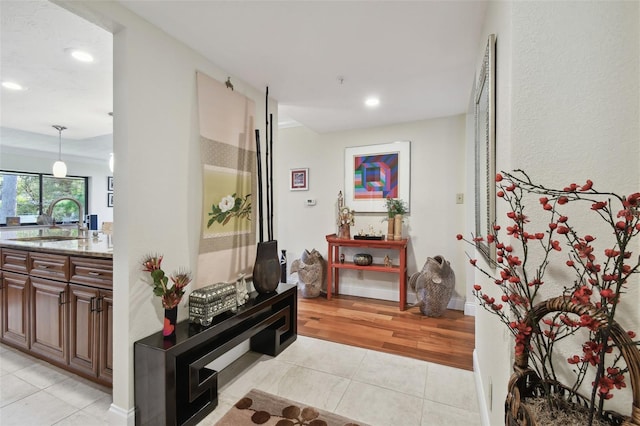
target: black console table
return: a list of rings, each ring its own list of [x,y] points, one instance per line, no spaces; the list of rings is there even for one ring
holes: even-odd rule
[[[201,327],[186,320],[176,324],[175,338],[165,339],[160,331],[134,343],[134,360],[136,425],[195,425],[218,405],[217,378],[218,372],[205,366],[250,337],[251,351],[276,356],[297,339],[297,286],[281,283],[274,294],[260,295],[256,292],[250,293],[250,300],[235,313],[226,312],[217,316],[210,327]]]

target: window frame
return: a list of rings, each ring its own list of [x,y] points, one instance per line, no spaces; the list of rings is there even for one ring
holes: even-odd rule
[[[20,171],[5,169],[0,169],[0,174],[9,174],[33,176],[37,176],[39,188],[38,211],[38,215],[45,213],[48,206],[43,206],[43,187],[45,178],[55,178],[51,173],[30,172],[26,171]],[[56,178],[57,179],[63,179],[70,178],[83,180],[85,197],[83,205],[84,212],[88,212],[89,196],[90,198],[89,187],[89,176],[68,175],[64,178]],[[21,221],[20,226],[32,226],[37,225],[37,222],[22,223]],[[5,223],[0,223],[0,227],[7,227],[6,218],[5,217]],[[79,217],[79,221],[81,224],[84,218]],[[74,221],[70,222],[75,225],[78,221]],[[60,224],[63,222],[56,222],[56,224]]]

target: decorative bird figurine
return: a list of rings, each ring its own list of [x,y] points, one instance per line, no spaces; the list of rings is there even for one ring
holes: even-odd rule
[[[233,92],[234,88],[234,87],[230,80],[230,77],[228,77],[225,83],[226,87],[232,90]]]

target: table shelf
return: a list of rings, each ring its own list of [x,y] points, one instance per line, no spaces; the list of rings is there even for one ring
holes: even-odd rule
[[[385,240],[345,239],[338,238],[336,234],[326,235],[328,246],[327,279],[327,299],[331,299],[335,283],[335,294],[339,294],[339,270],[345,269],[369,271],[398,274],[400,295],[399,296],[399,307],[401,311],[405,309],[406,305],[406,295],[407,273],[406,259],[408,239],[396,240],[389,241]],[[386,266],[382,264],[362,265],[357,265],[352,262],[348,262],[340,263],[338,259],[340,255],[340,247],[353,248],[363,248],[393,250],[399,251],[399,265]]]
[[[362,265],[358,265],[352,262],[346,262],[342,263],[334,263],[333,267],[339,269],[343,269],[366,270],[379,272],[394,273],[400,273],[400,268],[398,265],[388,266],[381,264]]]

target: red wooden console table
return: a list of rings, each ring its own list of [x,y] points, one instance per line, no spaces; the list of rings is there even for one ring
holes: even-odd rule
[[[408,239],[388,241],[387,240],[343,239],[338,238],[335,234],[325,236],[328,243],[327,286],[327,299],[331,300],[333,288],[333,284],[335,281],[335,294],[339,294],[339,273],[340,269],[349,269],[375,271],[379,272],[394,273],[399,274],[399,289],[400,295],[399,307],[401,311],[405,309],[406,305],[406,296],[407,274],[406,258]],[[341,264],[339,260],[340,252],[340,247],[350,247],[393,250],[398,250],[400,259],[399,265],[387,266],[379,264],[374,264],[366,266],[355,265],[353,262],[347,261]]]

